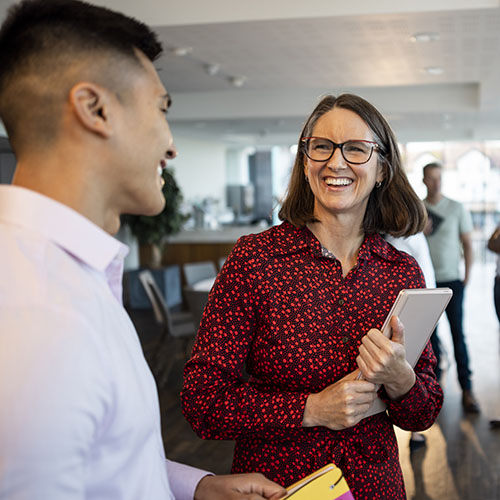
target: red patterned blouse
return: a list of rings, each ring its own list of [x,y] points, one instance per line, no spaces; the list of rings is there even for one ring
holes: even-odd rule
[[[399,291],[405,288],[420,288],[426,285],[421,271],[413,258],[393,248],[378,235],[367,235],[360,249],[356,266],[343,278],[339,261],[324,255],[320,243],[307,228],[296,228],[286,222],[261,233],[241,238],[228,258],[211,291],[191,358],[186,365],[182,399],[184,415],[201,438],[236,440],[232,473],[259,471],[270,479],[286,486],[332,461],[342,469],[356,500],[406,499],[393,424],[407,430],[424,430],[434,422],[442,405],[442,392],[433,373],[435,357],[429,344],[415,367],[416,383],[406,396],[397,402],[389,400],[382,387],[378,394],[388,405],[388,412],[366,418],[352,428],[335,432],[323,427],[304,428],[301,424],[306,400],[309,394],[320,391],[357,368],[355,360],[362,337],[373,327],[380,328]]]

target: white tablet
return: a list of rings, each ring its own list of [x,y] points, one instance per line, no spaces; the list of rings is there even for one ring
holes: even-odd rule
[[[398,316],[405,329],[405,345],[407,361],[414,367],[434,330],[452,295],[452,290],[448,288],[428,288],[424,289],[405,289],[400,291],[381,329],[382,333],[390,339],[391,335],[390,321],[393,316]],[[381,400],[377,398],[365,416],[369,416],[385,410],[386,406]]]

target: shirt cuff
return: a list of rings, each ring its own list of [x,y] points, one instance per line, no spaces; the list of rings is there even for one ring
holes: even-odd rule
[[[380,397],[387,405],[389,410],[398,412],[403,411],[413,410],[418,407],[421,403],[423,397],[421,384],[417,376],[414,384],[410,390],[403,396],[397,400],[393,400],[389,397],[384,388],[381,392]]]
[[[166,459],[167,474],[174,500],[193,500],[195,491],[198,484],[202,478],[208,475],[212,475],[212,473],[183,464]]]

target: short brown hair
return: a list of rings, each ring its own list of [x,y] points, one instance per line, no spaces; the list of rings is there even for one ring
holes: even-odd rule
[[[432,162],[430,163],[429,163],[423,167],[423,176],[425,176],[426,172],[433,169],[442,169],[442,165],[440,163],[436,162]]]
[[[297,153],[286,196],[279,213],[280,219],[288,221],[299,228],[310,222],[317,222],[314,213],[314,196],[305,178],[303,169],[305,158],[301,139],[312,135],[315,126],[320,117],[335,108],[342,108],[354,112],[367,124],[380,148],[377,152],[379,161],[383,171],[384,179],[380,187],[374,189],[370,195],[363,223],[364,233],[377,233],[390,234],[396,237],[413,235],[423,230],[426,220],[426,212],[423,204],[412,188],[403,169],[397,142],[393,132],[386,120],[374,106],[359,96],[345,93],[338,96],[328,95],[322,98],[307,120],[299,137]]]
[[[145,24],[114,11],[77,0],[25,0],[12,6],[0,30],[0,117],[3,121],[15,153],[23,144],[50,143],[57,133],[64,99],[75,80],[91,78],[95,82],[117,92],[126,92],[129,84],[118,69],[141,66],[136,50],[140,51],[153,62],[163,50],[157,36]]]

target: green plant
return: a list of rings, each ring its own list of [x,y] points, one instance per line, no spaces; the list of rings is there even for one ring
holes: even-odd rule
[[[165,182],[163,186],[162,191],[166,201],[165,206],[162,212],[155,216],[131,215],[124,215],[121,217],[122,223],[129,226],[133,235],[136,236],[140,245],[153,244],[160,245],[166,236],[179,232],[187,217],[181,213],[180,208],[182,201],[182,194],[174,177],[173,170],[166,168],[162,171],[162,176]]]

